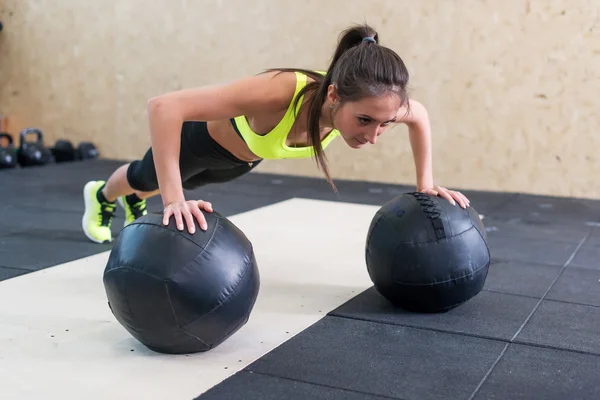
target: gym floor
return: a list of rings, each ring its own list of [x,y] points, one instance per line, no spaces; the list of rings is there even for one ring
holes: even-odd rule
[[[105,179],[121,162],[104,159],[76,163],[0,171],[2,194],[0,248],[0,399],[31,399],[256,399],[422,399],[596,399],[600,398],[600,201],[557,198],[517,194],[465,191],[475,209],[483,215],[493,260],[484,290],[469,302],[445,314],[421,315],[394,310],[373,290],[364,265],[365,233],[373,215],[384,202],[413,188],[362,182],[337,182],[340,195],[336,196],[323,180],[253,173],[231,183],[208,187],[187,196],[206,199],[243,230],[253,243],[261,274],[261,290],[249,322],[225,343],[208,353],[177,356],[156,354],[135,341],[114,319],[107,305],[101,277],[112,245],[91,244],[80,230],[83,210],[82,187],[88,180]],[[116,236],[124,221],[121,210],[112,227]],[[161,211],[159,197],[148,202],[150,212]]]

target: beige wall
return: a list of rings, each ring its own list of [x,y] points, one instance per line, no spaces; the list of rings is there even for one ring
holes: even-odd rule
[[[383,43],[403,56],[412,74],[412,96],[428,107],[433,127],[435,182],[454,188],[488,189],[600,198],[600,119],[597,112],[600,89],[600,25],[598,0],[502,0],[430,0],[426,1],[390,0],[352,0],[289,2],[274,0],[193,1],[189,0],[118,1],[40,0],[33,2],[10,0],[0,3],[0,18],[6,26],[0,36],[0,113],[8,115],[9,130],[15,134],[24,126],[40,126],[49,145],[59,137],[96,142],[104,157],[129,159],[141,156],[149,142],[145,107],[148,98],[169,90],[230,80],[274,66],[326,67],[341,29],[352,23],[366,21],[378,29]],[[375,146],[359,151],[346,148],[340,139],[328,151],[334,177],[401,183],[414,183],[414,169],[406,129],[394,128]],[[320,176],[312,160],[264,162],[259,171]]]

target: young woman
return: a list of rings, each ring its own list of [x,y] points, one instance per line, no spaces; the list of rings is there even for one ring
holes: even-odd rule
[[[145,199],[160,193],[164,207],[164,225],[173,217],[180,231],[187,227],[190,233],[194,233],[194,217],[201,229],[207,229],[203,212],[212,212],[212,204],[202,200],[186,200],[183,191],[209,184],[229,181],[249,172],[265,159],[280,159],[314,157],[329,183],[335,188],[328,171],[324,150],[335,138],[340,137],[350,148],[359,149],[376,140],[392,122],[407,124],[417,173],[417,191],[439,196],[466,208],[470,202],[462,193],[434,185],[432,174],[430,127],[427,112],[421,104],[408,98],[407,89],[409,74],[401,58],[392,50],[379,44],[378,33],[368,25],[359,25],[343,30],[328,71],[321,72],[299,69],[274,69],[227,84],[188,89],[165,94],[151,99],[148,106],[151,139],[152,145],[143,158],[119,167],[107,181],[90,181],[84,187],[85,211],[82,222],[83,230],[90,240],[101,243],[112,241],[111,226],[117,200],[125,210],[126,224],[147,213]]]

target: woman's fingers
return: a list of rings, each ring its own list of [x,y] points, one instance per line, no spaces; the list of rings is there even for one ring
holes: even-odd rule
[[[194,234],[195,232],[194,214],[197,209],[195,207],[191,206],[189,207],[185,207],[183,211],[182,210],[183,215],[183,219],[184,218],[190,234]]]
[[[201,200],[191,200],[187,201],[174,203],[169,204],[163,211],[163,224],[168,226],[170,217],[174,218],[178,230],[183,230],[186,225],[190,234],[195,234],[195,219],[202,230],[207,230],[207,222],[202,211],[213,212],[212,203]]]
[[[201,200],[200,199],[197,203],[199,208],[209,212],[211,212],[213,211],[212,204],[209,202]]]
[[[456,201],[455,200],[447,189],[442,187],[438,187],[436,188],[440,196],[441,197],[449,201],[452,205],[456,205]]]
[[[199,225],[202,230],[206,230],[207,228],[207,223],[205,217],[200,208],[195,208],[195,207],[192,209],[192,213],[194,217],[198,222]]]
[[[169,221],[172,214],[170,208],[165,208],[165,210],[163,212],[163,223],[166,227],[169,223]]]
[[[178,208],[174,208],[172,212],[173,212],[173,216],[175,220],[177,228],[177,229],[182,230],[184,229],[183,221],[182,217],[182,213],[180,209]]]

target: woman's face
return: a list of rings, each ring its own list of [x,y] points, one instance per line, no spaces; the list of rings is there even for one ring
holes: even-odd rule
[[[396,121],[397,114],[401,106],[401,101],[399,97],[391,93],[378,97],[367,97],[357,101],[347,102],[340,106],[339,103],[333,100],[333,106],[332,121],[334,126],[339,132],[344,141],[352,148],[359,149],[369,143],[375,144],[378,136],[382,134],[390,124]]]

